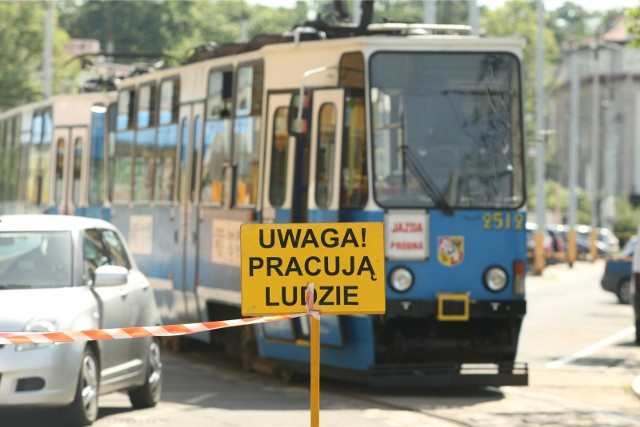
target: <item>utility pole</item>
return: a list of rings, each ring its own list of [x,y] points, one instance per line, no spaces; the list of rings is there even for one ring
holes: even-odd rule
[[[437,13],[436,15],[437,7],[437,0],[423,0],[424,4],[423,13],[424,13],[423,20],[425,24],[437,24]]]
[[[44,34],[43,57],[43,93],[45,99],[49,99],[52,95],[53,89],[53,70],[52,62],[53,54],[53,28],[54,26],[53,3],[45,0],[43,3],[45,10]]]
[[[599,192],[600,188],[599,183],[599,166],[600,160],[599,149],[600,127],[599,127],[601,103],[600,98],[600,80],[599,57],[599,33],[596,38],[596,44],[593,48],[592,65],[592,74],[593,78],[592,83],[591,98],[591,176],[592,186],[590,220],[591,229],[590,244],[590,259],[594,262],[597,254],[595,245],[598,221],[598,210]]]
[[[471,34],[476,36],[480,34],[479,27],[479,11],[477,3],[477,0],[469,0],[469,19],[472,30]],[[539,29],[538,37],[540,37],[540,27]]]
[[[542,0],[537,1],[538,25],[536,56],[536,141],[537,141],[536,148],[536,213],[538,229],[535,235],[534,266],[536,274],[541,274],[545,266],[544,237],[546,230],[545,218],[546,212],[545,171],[545,152],[546,134],[544,120],[545,93],[544,88],[544,59],[545,55],[544,48],[544,5]]]
[[[577,162],[579,138],[579,118],[580,114],[579,93],[580,88],[579,71],[579,50],[573,47],[570,58],[570,115],[570,141],[569,164],[569,191],[570,195],[569,206],[568,258],[569,265],[572,266],[577,257],[576,234],[577,198],[576,192],[578,171],[577,168]]]
[[[618,117],[615,99],[614,82],[614,73],[619,70],[618,66],[614,62],[615,57],[620,61],[622,54],[622,47],[613,43],[604,43],[604,47],[609,50],[610,67],[607,84],[607,99],[604,104],[606,139],[605,155],[606,169],[606,174],[604,175],[605,185],[605,197],[603,203],[603,227],[613,230],[616,217],[615,199],[618,170],[618,131]]]

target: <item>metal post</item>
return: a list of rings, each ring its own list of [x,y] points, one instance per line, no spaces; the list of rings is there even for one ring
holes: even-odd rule
[[[545,266],[545,254],[543,249],[544,235],[546,231],[545,218],[546,212],[545,169],[545,153],[544,108],[544,19],[544,5],[542,1],[537,1],[538,25],[538,31],[536,55],[536,139],[536,195],[536,213],[538,228],[535,238],[536,249],[534,252],[534,269],[537,274],[541,274]]]
[[[570,194],[569,207],[568,260],[570,267],[577,258],[576,235],[577,197],[576,193],[577,181],[577,162],[579,138],[579,119],[580,115],[579,92],[579,50],[574,50],[571,54],[570,109],[570,141],[569,164],[569,190]]]
[[[600,189],[599,180],[599,170],[600,158],[599,147],[600,143],[599,139],[600,126],[599,128],[601,103],[600,98],[600,81],[599,58],[599,48],[597,39],[595,48],[593,49],[592,66],[592,74],[593,78],[591,92],[591,171],[592,191],[591,198],[590,223],[592,230],[590,241],[590,248],[591,260],[594,261],[596,257],[595,238],[596,230],[598,223],[598,205]]]
[[[618,146],[618,121],[614,87],[614,76],[617,67],[614,63],[614,58],[619,55],[622,48],[619,46],[611,43],[607,43],[603,45],[609,50],[610,62],[610,67],[607,84],[608,88],[606,102],[604,103],[605,111],[606,144],[605,149],[606,172],[605,177],[605,198],[603,204],[603,226],[613,231],[616,215],[615,201],[618,172],[617,168],[618,166],[617,156]]]
[[[423,0],[424,4],[423,13],[423,19],[425,24],[437,24],[437,13],[436,15],[437,8],[437,4],[436,0]]]
[[[479,35],[479,8],[478,10],[477,0],[469,0],[469,19],[472,30],[471,35]],[[540,37],[540,30],[539,28],[538,36]],[[543,3],[540,0],[539,3]]]

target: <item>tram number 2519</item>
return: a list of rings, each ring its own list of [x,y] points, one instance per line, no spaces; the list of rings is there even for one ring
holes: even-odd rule
[[[524,213],[518,212],[520,213],[490,212],[483,213],[483,229],[488,230],[523,230],[525,226],[525,217]]]

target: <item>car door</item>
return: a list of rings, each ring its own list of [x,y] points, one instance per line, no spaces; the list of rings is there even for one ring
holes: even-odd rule
[[[119,328],[131,326],[140,326],[134,324],[135,317],[135,296],[131,291],[129,283],[123,285],[92,287],[98,302],[99,328],[106,329]],[[85,231],[84,238],[84,273],[86,282],[93,282],[95,269],[103,265],[121,265],[129,269],[128,258],[120,259],[113,255],[113,245],[110,241],[115,234],[112,230],[90,229]],[[137,370],[137,363],[131,363],[131,355],[132,339],[101,341],[101,369],[102,384],[107,387],[124,375]]]

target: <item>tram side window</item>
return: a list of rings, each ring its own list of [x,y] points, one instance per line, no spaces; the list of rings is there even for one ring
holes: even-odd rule
[[[174,198],[174,192],[176,160],[176,152],[178,137],[179,102],[180,98],[180,81],[174,78],[163,81],[160,86],[160,95],[157,142],[157,147],[155,155],[154,184],[154,197],[156,201],[165,202],[171,202]]]
[[[40,172],[41,176],[40,180],[41,184],[41,188],[40,203],[45,205],[49,203],[49,192],[51,176],[51,146],[53,142],[53,123],[51,115],[51,110],[49,108],[43,112],[42,144],[40,148],[41,150],[41,157]]]
[[[41,178],[39,168],[39,155],[40,157],[39,146],[42,141],[42,113],[39,112],[34,114],[32,118],[30,143],[29,149],[30,153],[28,158],[27,199],[32,205],[38,205],[40,201],[41,191]]]
[[[134,129],[135,123],[134,118],[135,108],[134,110],[135,102],[135,93],[134,89],[125,89],[120,92],[118,99],[117,126],[117,130],[129,130]]]
[[[260,125],[260,117],[262,100],[263,74],[263,67],[261,62],[240,67],[238,71],[236,118],[234,124],[234,145],[233,150],[234,162],[237,166],[235,195],[237,206],[254,206],[257,201],[258,179],[258,145]]]
[[[107,109],[102,105],[94,105],[91,110],[91,147],[89,173],[89,181],[88,200],[90,205],[97,205],[104,203],[104,160],[105,150],[104,152],[106,113]]]
[[[279,207],[283,205],[286,195],[286,191],[289,151],[289,136],[287,123],[288,115],[288,108],[281,107],[277,109],[274,116],[273,131],[273,137],[271,155],[271,170],[269,188],[269,199],[272,206]]]
[[[368,193],[368,184],[364,102],[364,97],[360,95],[356,96],[348,95],[345,101],[345,114],[343,138],[341,192],[342,206],[348,208],[358,208],[362,207],[366,204]]]
[[[362,52],[349,52],[342,55],[340,60],[339,75],[339,86],[345,88],[359,88],[364,89],[364,57]]]
[[[316,204],[322,208],[328,208],[331,202],[333,191],[333,186],[336,128],[336,110],[335,105],[327,103],[321,106],[319,113],[317,147],[316,182],[315,196]]]
[[[77,206],[79,202],[80,196],[80,183],[81,173],[82,151],[82,144],[83,146],[82,138],[77,138],[74,142],[73,167],[72,190],[72,197],[73,203]]]
[[[50,162],[51,158],[50,153],[52,130],[51,112],[48,110],[37,111],[34,115],[32,121],[31,143],[27,169],[28,173],[27,184],[27,200],[34,205],[39,205],[49,203],[49,184]]]
[[[230,116],[231,112],[232,94],[232,71],[214,71],[209,74],[209,81],[207,105],[207,118],[224,118]]]
[[[225,171],[230,167],[231,157],[231,127],[232,77],[232,71],[212,71],[209,76],[209,82],[207,112],[203,149],[200,190],[200,200],[204,203],[209,203],[221,206],[223,200]]]
[[[65,147],[66,145],[64,138],[60,138],[56,141],[55,150],[56,155],[55,168],[55,179],[54,196],[54,200],[56,204],[60,204],[62,200],[63,180],[64,158]]]
[[[139,91],[139,101],[137,117],[137,129],[155,126],[156,122],[155,118],[156,116],[155,112],[156,108],[156,87],[152,84],[142,85]]]
[[[179,110],[180,83],[178,79],[169,79],[171,80],[166,80],[161,83],[159,113],[159,124],[162,125],[174,123],[178,123]]]

